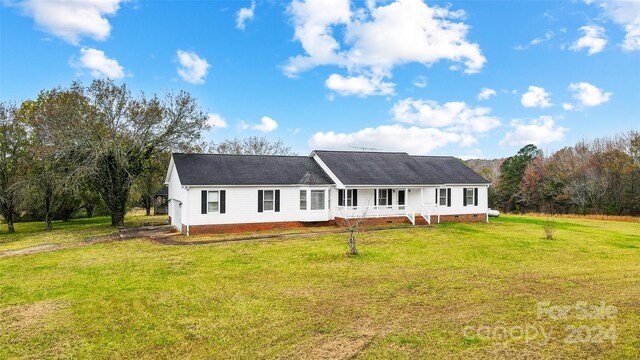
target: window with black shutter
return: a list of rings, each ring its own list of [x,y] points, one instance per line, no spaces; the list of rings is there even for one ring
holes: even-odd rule
[[[464,206],[476,206],[475,201],[475,191],[473,191],[478,189],[470,188],[465,188],[463,193],[464,195]]]

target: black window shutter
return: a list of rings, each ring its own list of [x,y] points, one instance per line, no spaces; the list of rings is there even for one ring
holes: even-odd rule
[[[225,213],[226,211],[226,190],[221,190],[220,193],[220,213]]]
[[[377,201],[378,189],[374,189],[374,206],[377,206]]]
[[[353,189],[352,192],[352,206],[357,206],[357,189]]]
[[[439,190],[441,189],[436,188],[435,191],[435,202],[438,206],[439,202]]]
[[[207,192],[206,190],[202,190],[201,193],[201,214],[207,214]]]
[[[275,204],[274,209],[275,207],[275,212],[279,212],[280,210],[280,190],[275,190]]]
[[[478,188],[474,188],[474,206],[478,206]]]
[[[339,189],[338,192],[338,205],[340,206],[344,206],[344,194],[345,190],[343,189]]]
[[[258,190],[258,211],[259,213],[263,212],[263,190]]]
[[[451,207],[451,188],[447,188],[447,206],[450,207]]]
[[[392,205],[392,189],[387,189],[387,205]]]
[[[463,188],[463,206],[467,206],[467,201],[466,192],[467,188]]]

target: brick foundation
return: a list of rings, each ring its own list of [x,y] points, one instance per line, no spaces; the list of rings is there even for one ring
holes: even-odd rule
[[[407,223],[411,224],[410,220],[404,216],[396,216],[394,217],[390,217],[370,218],[366,218],[363,223],[364,226],[377,226],[393,224],[398,224]],[[343,218],[336,217],[336,225],[340,226],[344,226],[345,219]]]
[[[313,227],[336,226],[340,226],[344,225],[344,218],[337,217],[335,220],[312,222],[300,222],[296,221],[236,224],[196,225],[189,226],[189,235],[212,234],[252,232],[266,230]],[[394,224],[411,223],[407,217],[403,216],[368,218],[364,221],[364,226],[380,226]],[[486,214],[441,215],[440,220],[441,223],[448,222],[486,222]],[[421,215],[417,214],[415,216],[416,225],[428,225],[427,221]],[[437,224],[437,216],[432,214],[431,219],[431,225]],[[186,235],[186,225],[182,225],[182,233]]]
[[[189,235],[210,234],[233,233],[252,232],[266,230],[312,227],[336,226],[336,221],[330,220],[331,221],[307,222],[300,222],[296,221],[280,222],[253,223],[237,224],[198,225],[191,225],[189,228]],[[186,235],[186,225],[182,225],[182,233]]]
[[[467,223],[482,222],[486,222],[486,214],[482,213],[477,214],[471,214],[449,215],[440,215],[440,223],[453,222],[462,222]],[[427,224],[426,219],[416,213],[416,224]],[[437,224],[438,219],[437,215],[431,215],[431,224]]]

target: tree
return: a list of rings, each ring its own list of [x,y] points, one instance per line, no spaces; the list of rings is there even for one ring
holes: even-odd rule
[[[369,207],[368,205],[360,209],[361,208],[352,209],[351,213],[347,210],[343,210],[343,215],[337,222],[338,224],[346,229],[349,236],[348,240],[349,252],[350,255],[354,256],[358,255],[356,240],[357,242],[357,235],[360,231],[360,228],[365,224],[367,216],[367,210]]]
[[[215,143],[210,144],[209,148],[209,152],[221,154],[246,155],[296,155],[290,147],[286,146],[282,140],[271,141],[264,137],[253,136],[243,139],[236,138],[227,140],[217,144]]]
[[[15,232],[14,224],[20,188],[22,182],[26,164],[28,142],[26,128],[24,124],[19,121],[17,114],[18,110],[15,105],[4,103],[0,103],[0,213],[7,224],[9,233]]]
[[[155,195],[162,187],[164,183],[165,172],[171,156],[171,152],[165,151],[156,154],[148,160],[145,166],[145,169],[135,182],[132,191],[135,194],[133,199],[137,199],[140,205],[145,208],[146,214],[149,217],[151,213],[151,209],[154,205],[155,201]]]
[[[112,226],[123,226],[127,203],[132,185],[138,176],[144,173],[149,160],[159,152],[172,149],[187,148],[198,141],[202,130],[207,127],[206,123],[207,117],[199,108],[196,99],[186,92],[182,91],[176,94],[167,93],[162,100],[156,96],[148,98],[143,94],[133,97],[126,85],[116,85],[112,80],[94,80],[86,90],[93,113],[84,126],[84,146],[90,150],[88,156],[92,159],[94,166],[92,181],[95,188],[102,198],[111,216]]]
[[[79,85],[75,83],[68,89],[55,89],[41,92],[36,100],[23,102],[19,110],[20,115],[29,126],[29,150],[30,154],[29,171],[31,187],[38,192],[44,214],[44,220],[48,230],[52,230],[52,221],[57,211],[82,182],[90,170],[82,151],[78,146],[75,131],[78,124],[82,124],[90,113],[87,102]]]
[[[82,189],[79,194],[81,201],[81,207],[85,209],[86,215],[87,217],[91,218],[94,214],[101,201],[100,195],[96,192],[90,184],[86,184]]]
[[[501,164],[499,180],[496,191],[496,200],[499,207],[506,211],[512,211],[519,208],[519,203],[521,200],[521,194],[519,191],[526,167],[541,151],[535,145],[529,144],[520,149],[516,155],[508,158]]]

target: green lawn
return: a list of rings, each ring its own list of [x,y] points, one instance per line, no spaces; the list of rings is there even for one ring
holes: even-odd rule
[[[358,257],[345,256],[347,249],[345,234],[192,246],[162,246],[146,240],[119,241],[40,254],[0,258],[0,358],[323,358],[526,358],[640,358],[640,226],[636,223],[559,219],[556,240],[545,240],[542,227],[545,219],[509,216],[484,224],[449,224],[431,228],[407,228],[361,234]],[[58,230],[49,234],[28,223],[17,226],[24,234],[10,237],[0,232],[0,249],[17,249],[36,244],[82,241],[83,237],[111,232],[107,218],[56,223]],[[563,319],[537,318],[537,303],[548,301],[552,305],[573,305],[582,300],[589,305],[613,305],[618,311],[612,319],[579,319],[574,312]],[[518,336],[517,327],[551,331],[551,339],[545,344],[541,335],[528,341]],[[501,339],[499,331],[485,337],[477,329],[511,330],[514,336]],[[571,325],[581,328],[583,342],[571,343]],[[608,331],[603,338],[599,325]],[[616,341],[610,340],[614,328]]]

